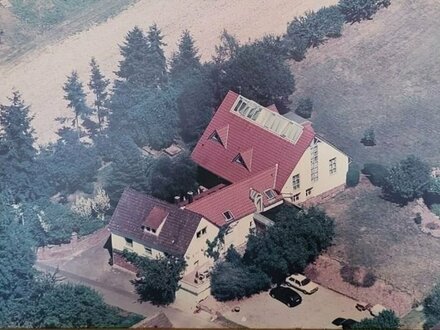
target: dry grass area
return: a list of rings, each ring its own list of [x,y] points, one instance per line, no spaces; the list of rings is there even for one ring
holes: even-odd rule
[[[401,207],[386,201],[380,197],[380,189],[371,185],[365,178],[357,187],[348,189],[331,200],[321,205],[329,215],[335,218],[336,224],[336,235],[334,244],[326,254],[330,257],[343,263],[347,263],[353,266],[362,266],[372,270],[377,276],[398,291],[406,293],[413,299],[420,301],[430,290],[440,277],[440,239],[423,233],[414,221],[414,202],[405,207]]]
[[[440,162],[440,131],[438,127],[440,116],[438,109],[440,102],[440,19],[440,2],[436,0],[393,0],[390,7],[379,12],[373,20],[346,26],[341,38],[332,40],[318,49],[311,50],[303,62],[291,64],[296,78],[298,92],[293,95],[294,101],[300,96],[307,96],[313,99],[316,111],[312,118],[315,128],[332,142],[339,146],[357,161],[362,162],[377,161],[388,163],[401,159],[411,153],[433,162]],[[375,129],[378,146],[372,147],[365,147],[360,143],[364,130],[371,126]]]
[[[141,0],[117,16],[104,23],[72,36],[62,41],[26,54],[6,64],[0,66],[0,75],[2,79],[0,86],[0,103],[5,101],[6,97],[10,95],[13,87],[21,91],[25,100],[32,105],[31,109],[36,115],[34,124],[41,144],[54,139],[57,125],[53,118],[66,115],[67,111],[62,89],[62,85],[72,70],[77,69],[81,79],[87,81],[89,74],[89,62],[92,55],[96,58],[106,76],[112,78],[120,57],[118,45],[122,43],[126,33],[136,25],[145,29],[154,22],[161,28],[165,37],[167,55],[174,51],[182,30],[189,29],[195,39],[203,60],[210,59],[223,28],[227,30],[243,42],[270,34],[281,34],[285,32],[287,23],[307,10],[317,9],[323,6],[335,4],[338,0],[241,0],[235,1],[221,0],[211,1],[189,0],[171,0],[167,1]]]

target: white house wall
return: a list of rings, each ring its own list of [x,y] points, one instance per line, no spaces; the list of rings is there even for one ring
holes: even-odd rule
[[[348,170],[349,162],[348,156],[326,142],[318,139],[318,181],[312,182],[311,172],[312,168],[311,161],[311,146],[306,150],[295,168],[283,187],[282,192],[284,198],[295,203],[300,203],[305,201],[310,198],[317,196],[330,190],[345,184],[346,180],[346,174]],[[330,175],[329,161],[334,158],[336,158],[336,173]],[[300,175],[300,187],[297,189],[293,189],[292,178],[298,174]],[[300,194],[298,200],[292,200],[291,198],[298,193]],[[306,190],[312,188],[310,195],[306,197]]]
[[[151,258],[158,258],[165,255],[162,252],[155,249],[151,249],[151,254],[147,252],[144,245],[137,242],[133,240],[133,242],[132,247],[129,246],[126,241],[124,237],[112,233],[111,235],[112,247],[113,249],[121,252],[125,249],[131,252],[134,252],[139,255]]]

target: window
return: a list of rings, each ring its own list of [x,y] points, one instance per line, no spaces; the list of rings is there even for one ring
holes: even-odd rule
[[[207,227],[206,227],[202,229],[196,233],[196,237],[199,238],[203,235],[206,234],[207,230]]]
[[[292,197],[292,201],[294,202],[299,200],[300,196],[300,193],[297,194],[296,194]]]
[[[336,172],[336,158],[333,158],[329,160],[329,170],[330,174],[335,174]]]
[[[152,249],[150,248],[145,246],[144,249],[146,254],[151,255],[152,255]]]
[[[125,238],[125,242],[128,247],[133,247],[133,240],[128,238]]]
[[[227,211],[223,213],[223,215],[226,221],[228,222],[234,220],[234,217],[232,213],[230,212],[232,211]]]
[[[300,187],[300,176],[299,174],[292,176],[292,180],[293,190],[299,189]]]
[[[270,190],[266,190],[264,193],[269,200],[274,199],[276,196],[276,194],[274,190],[272,189],[268,189]]]
[[[156,233],[156,229],[151,229],[152,233],[156,234],[154,233]]]
[[[233,160],[233,162],[237,163],[241,165],[245,166],[244,160],[243,159],[241,155],[237,155]]]
[[[210,136],[209,139],[217,142],[221,144],[222,146],[223,144],[223,143],[220,138],[220,137],[217,132],[218,131],[214,131]]]
[[[310,188],[306,190],[306,196],[310,196],[312,191],[312,188]]]
[[[316,141],[312,144],[310,151],[311,149],[311,181],[314,182],[318,181],[318,145]]]

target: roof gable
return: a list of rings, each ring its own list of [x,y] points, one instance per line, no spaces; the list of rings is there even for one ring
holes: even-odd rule
[[[202,215],[205,218],[219,227],[224,225],[234,220],[238,220],[257,211],[257,209],[250,195],[251,189],[257,192],[262,193],[269,189],[274,189],[276,182],[277,165],[274,167],[256,174],[250,178],[232,184],[186,206],[187,209]],[[224,213],[228,211],[234,216],[231,221],[227,221]],[[270,203],[277,201],[280,197],[277,199],[272,199]],[[267,204],[269,201],[263,198],[263,202]]]
[[[146,246],[174,255],[180,256],[184,255],[194,235],[201,220],[201,216],[189,210],[183,210],[176,206],[136,191],[130,188],[126,188],[123,193],[120,199],[110,222],[109,228],[112,233],[132,239]],[[149,224],[157,225],[162,218],[167,212],[166,219],[160,223],[161,229],[157,235],[145,232],[142,228],[147,220]]]
[[[237,108],[240,95],[230,91],[224,99],[204,133],[198,142],[191,156],[194,161],[206,169],[232,183],[248,178],[257,173],[272,167],[278,163],[277,179],[275,188],[280,191],[305,151],[309,146],[315,135],[312,127],[308,125],[291,124],[286,121],[277,134],[264,127],[265,122],[256,123],[247,115],[258,119],[258,115],[255,109],[258,105],[248,110],[243,110],[241,115],[236,115],[241,111],[241,107]],[[228,126],[227,148],[208,139],[213,132]],[[290,128],[296,129],[297,126],[301,126],[301,132],[295,143],[281,135],[285,134],[291,134]],[[246,166],[239,166],[231,160],[240,154]],[[278,117],[283,117],[272,110],[260,110],[260,115],[266,112]],[[275,131],[277,127],[273,126],[268,123]]]

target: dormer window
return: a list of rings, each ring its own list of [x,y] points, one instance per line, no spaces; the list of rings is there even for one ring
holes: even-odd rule
[[[225,217],[226,222],[230,222],[230,221],[234,220],[234,217],[231,211],[227,211],[223,213],[224,219]]]
[[[217,132],[215,132],[217,131],[213,132],[209,138],[209,139],[217,142],[223,145],[223,144]]]
[[[236,156],[233,160],[233,162],[237,163],[243,166],[246,166],[244,161],[241,155],[240,154]]]
[[[277,198],[276,197],[276,193],[273,189],[269,189],[269,190],[264,191],[264,193],[269,201],[270,200]]]

